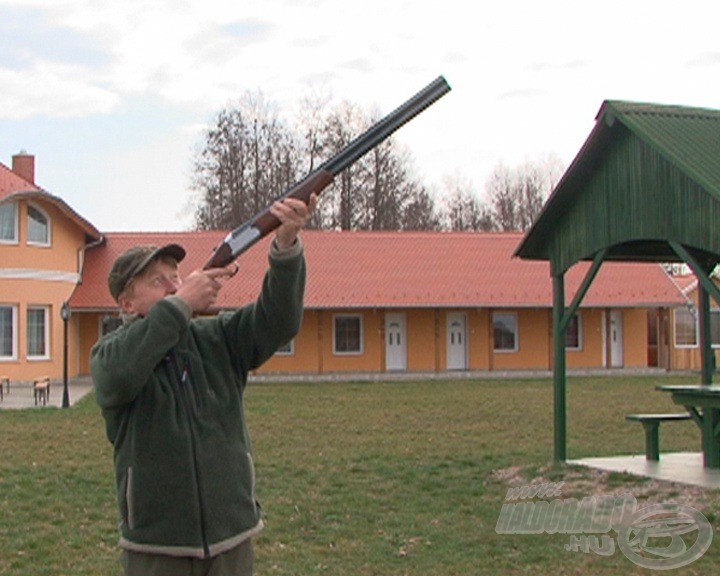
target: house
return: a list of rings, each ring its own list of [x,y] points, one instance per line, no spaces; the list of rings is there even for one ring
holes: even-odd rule
[[[512,256],[523,236],[518,233],[423,232],[330,232],[305,230],[303,234],[309,268],[304,321],[299,335],[259,370],[264,373],[412,372],[550,370],[553,363],[552,328],[552,286],[547,263],[523,260]],[[116,256],[132,245],[178,242],[189,252],[180,269],[183,275],[204,265],[226,232],[101,233],[58,198],[36,187],[27,155],[17,155],[11,170],[0,163],[0,297],[0,374],[15,380],[31,380],[42,373],[59,380],[66,365],[70,377],[89,373],[89,351],[102,333],[118,324],[117,307],[107,289],[107,274]],[[671,327],[656,321],[687,302],[677,285],[658,264],[611,262],[604,265],[568,328],[566,339],[568,366],[575,368],[658,367],[658,358],[671,359],[670,349],[658,350],[658,341],[668,346],[673,336],[657,332]],[[239,258],[241,272],[223,288],[216,308],[231,309],[255,300],[267,265],[267,238]],[[590,263],[580,262],[568,271],[566,282],[569,298],[578,287]],[[64,303],[70,317],[64,322],[61,313]]]
[[[13,380],[32,380],[41,376],[59,378],[62,372],[65,338],[61,310],[81,280],[86,249],[102,241],[102,234],[61,199],[35,185],[35,158],[31,155],[20,153],[12,158],[12,169],[0,163],[0,375]],[[68,349],[77,351],[77,331],[68,331]]]

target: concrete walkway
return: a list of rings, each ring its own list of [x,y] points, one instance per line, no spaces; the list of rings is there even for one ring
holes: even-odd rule
[[[661,480],[693,485],[711,489],[720,489],[720,470],[704,468],[703,464],[702,453],[677,452],[679,453],[662,453],[659,461],[647,461],[644,455],[633,455],[610,457],[594,457],[568,461],[568,464],[580,465],[607,471],[626,473]]]
[[[56,380],[51,381],[49,398],[46,405],[35,403],[32,384],[26,383],[15,383],[11,382],[9,393],[5,387],[3,390],[3,398],[0,402],[0,411],[12,409],[41,409],[49,407],[61,407],[64,393],[63,382]],[[78,378],[69,380],[68,385],[68,393],[71,406],[89,393],[92,389],[92,380],[87,376],[86,378]]]

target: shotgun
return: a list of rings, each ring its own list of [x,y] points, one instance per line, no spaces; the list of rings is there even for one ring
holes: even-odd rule
[[[450,91],[450,87],[443,76],[439,77],[395,110],[379,121],[308,175],[279,197],[279,201],[289,197],[300,199],[307,203],[312,192],[318,194],[332,182],[334,177],[388,137],[400,127]],[[204,269],[226,266],[257,242],[279,226],[280,222],[267,208],[230,232],[216,249]]]

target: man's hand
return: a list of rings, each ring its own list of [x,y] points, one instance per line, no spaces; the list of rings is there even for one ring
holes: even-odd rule
[[[277,247],[281,250],[291,247],[295,242],[300,231],[305,225],[317,207],[317,195],[313,193],[310,197],[307,205],[301,200],[293,198],[286,198],[280,201],[275,201],[269,210],[281,223],[276,232],[276,239]]]
[[[196,270],[190,273],[184,280],[175,295],[181,298],[189,305],[193,312],[202,312],[206,310],[215,303],[219,292],[223,285],[221,280],[225,278],[229,278],[233,276],[237,273],[238,267],[236,263],[232,263],[227,266],[222,268],[214,268],[206,270]]]

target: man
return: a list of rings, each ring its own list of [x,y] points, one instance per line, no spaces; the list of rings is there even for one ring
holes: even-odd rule
[[[237,265],[208,270],[196,270],[181,281],[177,266],[186,254],[176,243],[161,247],[136,247],[117,257],[108,279],[109,289],[123,313],[123,326],[102,338],[91,351],[91,370],[97,398],[106,422],[107,435],[114,447],[115,472],[121,523],[122,564],[128,576],[244,576],[252,574],[252,539],[263,527],[256,497],[251,445],[243,411],[243,395],[248,373],[262,364],[298,332],[302,315],[305,275],[303,250],[298,234],[317,204],[313,194],[309,206],[292,198],[274,204],[270,210],[281,222],[269,253],[269,266],[258,301],[239,310],[206,317],[193,317],[193,313],[205,311],[214,303],[224,281],[237,271]]]

